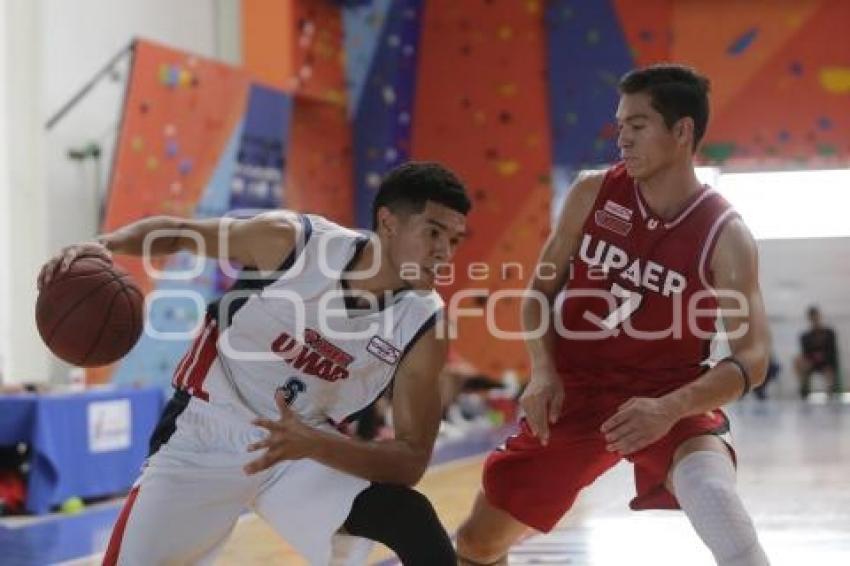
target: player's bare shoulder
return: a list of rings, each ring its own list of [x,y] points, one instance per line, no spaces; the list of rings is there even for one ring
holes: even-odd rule
[[[593,207],[605,177],[604,173],[594,172],[583,172],[578,177],[569,190],[558,221],[544,245],[538,263],[554,266],[556,277],[543,279],[539,277],[532,278],[531,287],[552,297],[562,287],[566,279],[568,266],[571,259],[577,252],[584,224]]]
[[[726,282],[736,286],[734,282],[756,279],[758,271],[758,248],[754,237],[744,222],[740,217],[734,217],[725,224],[720,233],[713,251],[710,264],[716,282],[722,284]]]
[[[552,239],[574,238],[578,237],[582,229],[585,220],[591,211],[604,181],[605,173],[596,171],[582,171],[570,188],[564,203],[556,229],[552,235]]]
[[[247,220],[256,232],[270,237],[278,237],[282,235],[291,235],[296,233],[300,224],[300,215],[290,210],[280,209],[260,213]]]
[[[588,208],[593,205],[605,179],[607,172],[595,170],[591,171],[584,171],[580,172],[574,184],[572,191],[576,196],[576,198],[587,204]]]
[[[234,244],[247,251],[253,261],[253,265],[261,270],[275,270],[294,248],[298,240],[302,225],[298,214],[288,210],[276,210],[261,213],[251,218],[243,220],[239,225],[233,227]]]

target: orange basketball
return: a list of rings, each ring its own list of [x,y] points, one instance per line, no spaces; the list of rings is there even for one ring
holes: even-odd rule
[[[91,367],[106,365],[119,359],[129,352],[139,339],[143,328],[143,294],[127,273],[100,258],[92,257],[83,257],[75,260],[65,273],[50,282],[39,294],[36,306],[36,321],[39,332],[46,345],[57,357],[76,366]]]

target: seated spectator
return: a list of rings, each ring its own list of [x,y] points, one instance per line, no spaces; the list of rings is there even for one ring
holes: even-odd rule
[[[816,373],[822,375],[826,381],[827,390],[832,393],[839,393],[840,389],[838,361],[835,333],[831,328],[824,326],[818,308],[813,306],[808,309],[808,317],[811,325],[809,330],[801,335],[801,353],[795,360],[795,367],[800,383],[800,396],[805,400],[811,391],[811,377]]]

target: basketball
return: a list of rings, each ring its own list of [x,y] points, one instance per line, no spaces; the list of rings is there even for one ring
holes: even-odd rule
[[[136,344],[143,328],[143,294],[127,273],[102,259],[93,257],[82,257],[74,261],[66,272],[50,282],[39,294],[36,306],[36,323],[41,337],[50,350],[59,358],[73,365],[84,367],[95,367],[109,364],[121,358]]]

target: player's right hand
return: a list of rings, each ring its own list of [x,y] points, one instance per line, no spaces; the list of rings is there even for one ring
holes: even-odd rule
[[[37,281],[39,291],[48,285],[50,281],[58,277],[67,270],[76,259],[83,257],[96,257],[108,262],[112,263],[112,254],[105,246],[96,241],[88,241],[65,247],[55,256],[45,263],[40,272]]]
[[[527,386],[520,399],[520,403],[525,413],[527,422],[534,436],[538,438],[543,446],[547,445],[549,440],[549,426],[559,419],[564,399],[564,387],[559,377],[553,370],[534,370]]]

